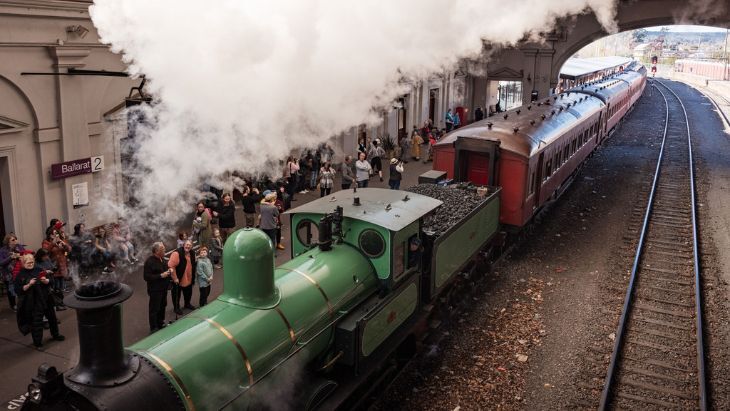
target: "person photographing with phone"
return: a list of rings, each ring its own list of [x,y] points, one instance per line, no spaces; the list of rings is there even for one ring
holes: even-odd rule
[[[43,347],[43,321],[44,315],[48,320],[49,329],[54,340],[59,341],[65,340],[64,336],[60,335],[52,297],[50,293],[50,285],[51,281],[46,271],[36,266],[34,256],[30,254],[25,254],[19,257],[22,267],[15,279],[15,287],[19,298],[17,314],[17,321],[20,332],[24,335],[31,333],[34,345],[38,350]]]
[[[166,249],[162,242],[155,242],[152,246],[152,255],[145,260],[143,271],[144,278],[147,283],[147,290],[149,298],[149,324],[151,333],[155,332],[164,327],[165,311],[167,304],[167,297],[173,269],[169,268],[164,259]]]

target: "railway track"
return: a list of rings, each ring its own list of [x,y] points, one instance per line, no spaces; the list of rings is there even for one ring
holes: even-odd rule
[[[668,86],[655,79],[656,88],[663,96],[667,109],[664,136],[641,231],[608,370],[600,402],[599,409],[707,409],[707,404],[702,317],[701,287],[698,254],[696,208],[691,138],[686,111],[680,98]]]

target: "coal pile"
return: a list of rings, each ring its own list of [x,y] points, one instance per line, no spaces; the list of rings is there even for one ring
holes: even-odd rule
[[[427,196],[441,201],[444,203],[434,210],[432,214],[424,220],[424,231],[433,233],[434,237],[440,236],[464,218],[481,204],[486,198],[478,194],[475,186],[454,186],[446,187],[433,184],[419,184],[405,189],[407,191]]]

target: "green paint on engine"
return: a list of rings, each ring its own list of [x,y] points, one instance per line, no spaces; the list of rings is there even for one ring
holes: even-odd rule
[[[237,409],[249,406],[250,397],[247,392],[251,381],[257,382],[291,354],[303,346],[284,368],[298,364],[291,372],[300,373],[304,367],[329,349],[333,334],[332,321],[361,301],[374,293],[377,287],[377,279],[372,267],[359,251],[347,244],[335,245],[331,251],[311,250],[277,268],[273,273],[280,300],[276,308],[256,309],[240,303],[236,298],[247,295],[241,290],[231,290],[248,282],[247,276],[256,276],[264,273],[246,270],[245,265],[229,264],[232,259],[251,260],[245,248],[227,246],[224,249],[225,272],[223,276],[225,283],[221,297],[133,345],[130,349],[147,358],[165,374],[181,396],[188,394],[197,410],[216,410],[240,394],[231,407]],[[242,235],[240,242],[258,244],[259,232],[239,230],[234,236]],[[259,395],[267,395],[267,385],[257,383],[254,388]],[[254,267],[259,267],[261,261],[254,259]],[[245,272],[229,272],[235,267]]]
[[[368,320],[363,332],[362,341],[362,354],[367,357],[377,348],[414,313],[418,302],[418,292],[417,281],[408,285],[376,314],[372,318]]]

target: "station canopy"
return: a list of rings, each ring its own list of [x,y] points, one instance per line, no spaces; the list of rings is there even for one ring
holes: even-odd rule
[[[602,71],[614,69],[622,66],[626,67],[633,60],[629,57],[611,56],[606,57],[584,58],[571,58],[566,61],[560,72],[560,78],[573,80]]]

